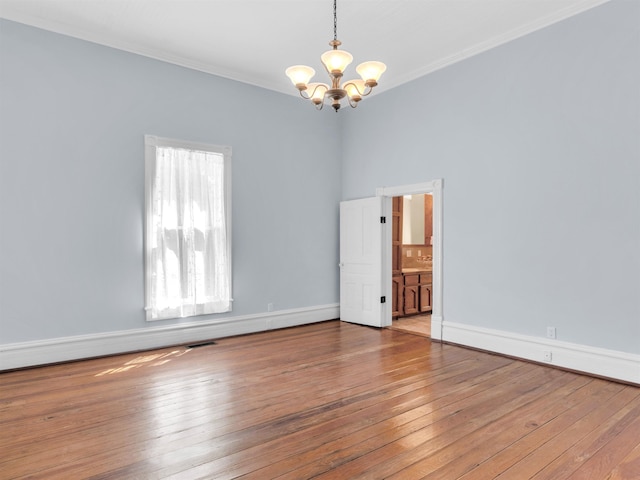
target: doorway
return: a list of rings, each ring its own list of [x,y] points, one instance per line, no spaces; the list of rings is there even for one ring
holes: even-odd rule
[[[442,340],[442,194],[443,180],[439,179],[430,182],[394,187],[377,188],[377,196],[391,197],[389,204],[393,206],[386,216],[395,218],[391,231],[383,245],[385,252],[383,258],[390,259],[383,264],[384,281],[387,285],[386,291],[391,295],[393,307],[389,311],[390,317],[386,323],[388,328],[403,330],[437,340]],[[423,213],[426,227],[422,226],[405,230],[412,230],[416,236],[405,242],[402,232],[403,222],[398,220],[398,216],[403,220],[400,209],[404,210],[405,205],[409,206],[413,202],[418,205],[428,203],[431,210],[430,217]]]
[[[423,193],[392,197],[393,218],[392,223],[392,323],[388,328],[426,337],[431,337],[432,285],[432,238],[433,232],[432,193]]]

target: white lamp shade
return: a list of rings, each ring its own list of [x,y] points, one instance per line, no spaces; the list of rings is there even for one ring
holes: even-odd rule
[[[287,68],[285,72],[295,86],[306,85],[315,74],[315,70],[310,67],[302,65],[295,65]]]
[[[364,92],[366,87],[364,81],[359,79],[357,79],[347,81],[343,84],[343,88],[347,91],[349,98],[359,100]]]
[[[323,63],[329,72],[333,73],[337,71],[341,73],[345,70],[348,65],[352,62],[353,58],[351,54],[345,51],[335,49],[337,50],[331,50],[324,52],[321,56],[322,63]]]
[[[356,70],[357,72],[365,82],[373,82],[377,84],[378,80],[382,74],[386,70],[386,66],[384,63],[376,61],[367,61],[369,62],[364,62],[357,66]]]
[[[307,89],[306,93],[310,96],[311,101],[315,104],[323,103],[325,94],[329,88],[328,84],[320,83],[311,83],[307,85]]]

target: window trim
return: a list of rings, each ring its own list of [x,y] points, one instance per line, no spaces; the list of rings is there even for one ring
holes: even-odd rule
[[[152,259],[151,242],[147,242],[147,235],[152,229],[152,218],[147,213],[152,201],[152,182],[155,176],[156,158],[156,147],[180,148],[222,154],[224,161],[225,214],[225,222],[227,242],[227,255],[229,266],[230,303],[228,312],[233,310],[233,283],[232,240],[232,193],[231,189],[232,183],[232,150],[231,146],[224,146],[160,137],[153,135],[145,135],[145,190],[143,243],[144,253],[144,306],[146,321],[153,321],[168,320],[172,318],[151,318],[150,306],[150,287],[149,280],[150,272],[148,266]]]

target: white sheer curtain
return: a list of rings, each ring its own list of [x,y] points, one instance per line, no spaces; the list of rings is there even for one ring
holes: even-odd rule
[[[150,190],[147,197],[147,263],[147,319],[173,318],[229,311],[231,302],[230,261],[228,254],[225,208],[225,163],[223,154],[219,153],[161,146],[155,146],[155,163],[148,179]]]

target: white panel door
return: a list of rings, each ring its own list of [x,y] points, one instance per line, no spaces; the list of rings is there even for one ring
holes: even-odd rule
[[[381,222],[383,202],[382,196],[342,202],[340,206],[340,314],[341,320],[364,325],[379,327],[384,325],[385,304],[381,303],[382,289],[382,252],[383,226]]]

